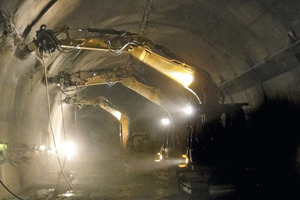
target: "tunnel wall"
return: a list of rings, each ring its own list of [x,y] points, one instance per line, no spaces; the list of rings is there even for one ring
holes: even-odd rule
[[[15,47],[13,38],[8,37],[2,48],[0,60],[1,66],[1,73],[0,78],[1,82],[0,89],[1,93],[0,100],[1,103],[0,108],[0,128],[1,142],[9,143],[9,145],[18,145],[25,144],[29,146],[39,145],[42,133],[47,128],[48,124],[47,114],[45,105],[46,101],[45,89],[40,82],[42,74],[42,68],[36,69],[35,64],[36,60],[35,56],[31,56],[26,62],[15,57],[14,54]],[[35,178],[38,176],[39,170],[37,170],[37,162],[36,158],[32,157],[27,161],[32,164],[21,163],[14,166],[10,163],[6,163],[0,166],[0,176],[2,181],[13,191],[17,192],[24,188],[31,186]],[[0,197],[3,197],[8,194],[2,186],[0,189]]]

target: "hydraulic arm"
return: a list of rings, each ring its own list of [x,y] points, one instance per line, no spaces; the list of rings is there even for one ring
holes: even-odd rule
[[[101,30],[103,29],[87,29],[87,31],[95,33],[98,36],[86,37],[82,39],[70,39],[68,28],[66,28],[57,31],[47,30],[45,25],[42,25],[39,31],[37,31],[36,39],[27,45],[27,50],[31,51],[38,50],[41,55],[48,52],[51,53],[57,50],[62,51],[63,48],[80,49],[100,51],[108,51],[115,55],[118,55],[124,52],[128,53],[137,59],[161,73],[170,78],[178,82],[195,95],[200,103],[200,99],[205,101],[205,103],[216,103],[219,99],[218,95],[220,95],[213,82],[209,79],[209,75],[200,76],[191,66],[177,60],[167,58],[154,53],[148,45],[152,43],[148,39],[139,35],[127,32],[122,32],[111,29]],[[57,35],[62,32],[66,33],[66,39],[57,39]],[[94,81],[96,78],[90,80]]]
[[[60,41],[61,47],[66,48],[71,48],[93,50],[106,51],[110,51],[113,53],[121,53],[122,51],[126,51],[130,53],[133,57],[137,59],[163,74],[173,79],[181,84],[185,87],[188,87],[193,81],[195,72],[192,67],[181,62],[176,60],[171,60],[161,56],[151,51],[149,47],[145,45],[141,45],[139,42],[135,41],[129,42],[128,40],[125,44],[121,44],[121,48],[116,50],[115,47],[111,47],[110,43],[106,45],[106,42],[99,38],[86,38],[88,39],[76,40],[66,40]],[[119,39],[116,43],[122,43]]]
[[[109,101],[104,97],[100,96],[102,97],[100,97],[96,99],[82,100],[78,100],[74,101],[72,98],[68,99],[68,103],[72,105],[89,105],[98,106],[112,115],[120,122],[120,139],[122,146],[123,149],[126,149],[127,145],[128,138],[130,133],[130,122],[129,117],[125,114],[121,112],[109,105]]]
[[[130,89],[159,106],[163,109],[169,114],[167,107],[168,107],[166,102],[164,95],[161,94],[160,90],[154,87],[149,86],[142,83],[137,80],[132,76],[133,72],[127,69],[118,68],[113,70],[103,70],[98,72],[97,75],[93,75],[92,77],[86,78],[81,78],[81,72],[77,72],[72,74],[69,74],[65,71],[60,72],[57,77],[51,77],[52,81],[57,81],[55,82],[60,83],[63,90],[67,95],[72,95],[77,88],[79,90],[88,86],[92,86],[99,85],[120,83],[126,87]]]

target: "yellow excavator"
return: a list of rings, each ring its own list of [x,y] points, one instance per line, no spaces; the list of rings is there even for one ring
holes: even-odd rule
[[[84,100],[74,101],[74,95],[79,91],[89,86],[120,83],[124,86],[132,90],[160,107],[170,116],[171,116],[168,110],[168,103],[166,97],[161,93],[159,89],[144,84],[136,80],[133,76],[133,71],[129,69],[120,68],[116,68],[112,70],[105,70],[97,71],[97,76],[94,71],[92,76],[87,78],[82,78],[81,76],[84,72],[81,71],[70,74],[65,71],[62,71],[56,76],[48,78],[50,82],[54,82],[60,85],[63,93],[68,96],[66,102],[72,105],[97,105],[111,114],[118,119],[121,125],[121,136],[123,150],[127,148],[128,137],[130,137],[129,132],[129,119],[127,115],[121,112],[110,106],[109,107],[108,100],[104,97],[99,97],[98,99]]]
[[[124,31],[119,31],[112,29],[92,29],[76,30],[82,32],[74,35],[86,34],[82,39],[72,39],[68,31],[72,30],[68,27],[64,27],[58,30],[52,30],[46,29],[46,25],[42,25],[36,33],[36,39],[24,47],[28,52],[37,51],[40,56],[57,51],[63,52],[67,49],[78,49],[109,52],[114,55],[126,53],[162,74],[180,84],[195,96],[197,109],[195,116],[191,121],[187,135],[186,154],[183,158],[184,171],[180,172],[180,185],[183,190],[189,193],[193,193],[195,185],[208,185],[210,179],[222,175],[223,165],[216,165],[214,161],[216,159],[225,165],[224,169],[229,178],[234,171],[230,164],[226,165],[227,161],[221,162],[226,156],[218,156],[217,152],[226,152],[227,147],[237,143],[234,136],[227,138],[226,148],[222,149],[225,143],[222,143],[222,137],[218,138],[217,136],[223,136],[223,125],[220,121],[224,115],[224,111],[231,110],[232,106],[240,113],[242,105],[228,105],[224,104],[224,96],[206,72],[197,70],[189,65],[177,60],[170,54],[165,57],[158,54],[153,50],[160,50],[149,39],[137,34]],[[64,91],[68,94],[91,85],[98,85],[118,82],[142,95],[164,109],[167,104],[163,102],[158,90],[140,83],[133,78],[130,73],[124,72],[119,74],[119,70],[113,72],[109,72],[85,79],[80,78],[80,72],[71,74],[62,71],[59,75],[59,83],[63,85]],[[225,127],[229,131],[243,132],[243,129],[239,129],[230,127],[231,117],[228,123]],[[227,156],[234,156],[234,153],[229,152]],[[211,168],[216,169],[215,172],[211,172]],[[190,184],[195,179],[195,184]],[[163,159],[162,153],[159,159]],[[189,177],[191,173],[195,177]],[[199,163],[196,162],[199,156]],[[241,123],[237,123],[238,128]],[[91,36],[86,37],[87,33]]]
[[[73,105],[97,105],[111,114],[118,119],[121,125],[121,132],[122,148],[125,150],[127,147],[128,138],[130,137],[129,132],[129,120],[128,116],[115,109],[108,104],[108,100],[104,97],[99,97],[98,99],[74,101],[75,94],[89,86],[90,86],[121,83],[124,86],[128,88],[142,96],[157,105],[161,108],[167,113],[168,117],[172,117],[168,109],[168,102],[166,97],[161,93],[159,89],[144,84],[140,82],[133,77],[133,71],[129,69],[121,68],[116,68],[112,70],[98,70],[96,74],[94,71],[92,76],[87,78],[82,78],[81,75],[86,72],[81,71],[77,72],[71,74],[65,71],[62,71],[56,76],[48,78],[48,81],[53,83],[53,82],[58,84],[62,90],[62,91],[67,97],[66,102]]]
[[[93,99],[89,99],[77,100],[74,98],[67,98],[66,100],[69,104],[74,105],[78,105],[82,106],[83,105],[87,105],[98,106],[112,115],[120,122],[120,142],[123,149],[126,149],[127,147],[127,143],[129,135],[130,127],[130,121],[128,116],[124,113],[123,113],[116,109],[111,106],[110,105],[108,99],[102,96],[98,97],[100,98]]]
[[[171,115],[168,110],[168,105],[166,97],[161,93],[159,89],[144,84],[136,80],[132,75],[133,71],[129,69],[120,68],[116,68],[113,70],[105,70],[97,71],[97,76],[95,72],[91,77],[85,78],[81,78],[82,71],[77,72],[70,74],[65,71],[62,71],[56,76],[48,78],[48,81],[53,82],[59,84],[62,91],[68,97],[66,102],[72,105],[97,105],[111,114],[118,119],[121,125],[121,136],[123,150],[127,148],[128,137],[130,137],[129,132],[129,123],[130,121],[127,115],[121,112],[110,106],[109,107],[108,100],[104,97],[99,97],[98,99],[84,100],[74,101],[74,97],[77,92],[89,86],[120,83],[124,86],[132,90],[162,108],[167,114],[170,118]]]
[[[199,103],[218,103],[222,96],[221,93],[206,72],[198,72],[191,66],[177,60],[164,57],[153,52],[149,47],[152,43],[149,39],[137,34],[111,29],[94,29],[90,28],[85,30],[89,33],[93,33],[92,36],[81,39],[71,39],[69,32],[69,27],[65,26],[55,31],[46,29],[46,25],[42,25],[38,31],[36,31],[36,38],[30,43],[26,45],[25,49],[30,52],[37,50],[42,57],[46,53],[52,53],[57,50],[62,51],[65,49],[81,49],[88,50],[109,52],[114,55],[118,55],[122,53],[129,53],[134,58],[142,62],[166,76],[174,80],[179,83],[189,91],[192,92],[197,99]],[[66,35],[63,39],[58,39],[62,32]],[[95,78],[90,81],[96,81]],[[77,31],[83,31],[82,29]]]
[[[46,25],[42,25],[36,33],[36,38],[24,47],[29,52],[36,51],[41,57],[45,54],[50,54],[56,51],[64,52],[67,49],[79,49],[97,51],[109,52],[114,55],[118,55],[124,53],[128,53],[134,58],[142,62],[180,84],[194,95],[197,103],[195,104],[208,104],[212,105],[224,102],[224,97],[210,77],[209,74],[203,71],[197,71],[191,66],[177,60],[170,58],[175,56],[170,55],[166,57],[161,56],[151,50],[150,46],[154,46],[157,50],[157,45],[153,44],[149,39],[137,34],[123,31],[119,31],[112,29],[80,29],[78,34],[92,35],[81,39],[74,39],[70,37],[70,27],[63,27],[57,30],[46,29]],[[118,82],[140,94],[161,107],[170,115],[167,108],[168,103],[163,103],[161,93],[157,89],[150,87],[139,82],[132,76],[131,72],[122,71],[123,69],[118,69],[114,71],[110,71],[82,80],[80,72],[69,74],[64,71],[59,73],[59,82],[63,86],[64,92],[70,95],[75,92],[88,86],[114,83]],[[219,114],[209,113],[204,117],[208,121],[217,119]]]

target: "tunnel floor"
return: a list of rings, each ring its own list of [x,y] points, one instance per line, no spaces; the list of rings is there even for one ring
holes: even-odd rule
[[[101,173],[96,173],[97,169],[93,172],[82,171],[82,173],[78,172],[76,174],[72,180],[72,184],[76,191],[76,199],[99,199],[103,200],[114,199],[184,199],[179,193],[175,181],[166,182],[157,180],[154,176],[154,172],[140,173],[135,173],[129,174],[124,171],[114,171],[113,167]],[[51,178],[48,177],[47,180],[42,180],[33,187],[28,189],[27,191],[19,194],[20,198],[27,199],[75,199],[72,194],[68,185],[62,176],[61,177],[59,183],[57,183],[57,179],[58,173]],[[8,199],[16,199],[14,198],[5,198]]]
[[[138,166],[138,163],[133,169],[132,166],[127,166],[119,160],[112,162],[106,159],[105,162],[110,162],[114,165],[103,165],[103,160],[99,159],[90,159],[90,161],[84,161],[85,165],[72,163],[74,171],[70,171],[66,170],[66,174],[76,191],[76,197],[75,199],[67,183],[60,172],[46,173],[39,178],[35,185],[22,192],[17,194],[20,198],[28,200],[65,200],[69,199],[86,200],[115,200],[119,199],[126,200],[158,200],[162,199],[167,200],[198,199],[208,200],[221,199],[231,199],[228,197],[233,197],[233,190],[223,189],[216,187],[211,187],[209,196],[206,194],[192,198],[179,190],[176,178],[165,179],[157,178],[155,174],[155,169],[143,171],[146,169]],[[17,198],[11,196],[7,196],[1,200],[12,200]]]
[[[207,193],[200,193],[196,196],[189,195],[180,191],[176,178],[162,179],[156,176],[157,169],[145,170],[147,168],[142,168],[137,164],[133,167],[125,164],[119,159],[113,161],[98,159],[93,159],[85,160],[84,163],[77,164],[73,161],[72,165],[74,171],[67,170],[71,166],[66,166],[66,170],[66,174],[71,182],[76,191],[76,199],[60,172],[44,173],[33,186],[22,192],[17,194],[20,197],[25,200],[71,200],[75,199],[80,200],[154,200],[237,200],[264,199],[279,199],[276,197],[285,197],[280,194],[277,195],[275,188],[263,192],[259,191],[259,187],[251,192],[241,193],[236,190],[234,186],[226,185],[210,185]],[[13,200],[17,198],[12,196],[7,196],[1,200]],[[102,163],[110,163],[105,165]]]
[[[74,198],[73,194],[68,188],[67,184],[60,184],[55,191],[55,185],[50,183],[45,182],[28,189],[27,191],[19,194],[20,197],[27,200],[31,199],[42,200],[46,199],[49,200],[65,200],[69,199],[86,200],[84,199],[93,200],[115,200],[119,199],[130,200],[158,200],[162,199],[169,200],[175,200],[194,199],[213,200],[230,199],[234,197],[232,190],[219,190],[216,188],[210,190],[210,196],[205,195],[194,197],[193,198],[189,195],[179,192],[176,180],[167,181],[157,180],[153,174],[137,174],[129,176],[127,175],[120,175],[118,179],[112,179],[108,174],[98,175],[90,174],[90,176],[81,177],[79,176],[71,182],[76,190],[76,198]],[[17,198],[11,197],[6,197],[5,200],[12,200]]]

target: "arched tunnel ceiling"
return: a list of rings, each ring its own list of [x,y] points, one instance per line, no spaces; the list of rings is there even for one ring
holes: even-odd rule
[[[35,36],[41,24],[46,24],[48,29],[55,29],[67,24],[71,29],[108,28],[142,34],[156,44],[162,45],[180,60],[190,65],[200,72],[206,71],[215,83],[225,94],[225,102],[248,102],[253,109],[267,99],[274,99],[278,97],[297,103],[300,97],[294,94],[299,92],[297,85],[298,81],[298,59],[294,52],[298,50],[297,35],[299,31],[299,3],[295,1],[203,1],[180,1],[157,1],[153,0],[137,1],[103,1],[95,0],[85,1],[81,0],[71,1],[64,0],[58,1],[15,1],[1,1],[1,11],[4,17],[2,21],[8,32],[6,44],[2,44],[2,48],[17,44],[22,41],[27,45]],[[48,60],[50,77],[67,68],[69,72],[81,70],[111,69],[117,67],[133,67],[136,71],[137,79],[150,85],[158,88],[171,99],[174,106],[183,105],[192,99],[192,95],[182,87],[155,71],[125,54],[114,56],[107,52],[84,51],[76,52],[64,57],[57,52]],[[121,93],[117,90],[112,92],[107,92],[107,98],[115,99],[116,104],[122,105],[117,96],[123,92],[129,102],[138,105],[135,99],[137,95],[125,88]],[[71,31],[71,37],[86,37],[86,32]],[[92,96],[96,89],[88,88],[85,93]],[[282,89],[282,81],[288,85],[288,90]],[[30,69],[28,74],[40,74],[41,70],[37,73]],[[128,106],[128,113],[137,114]],[[30,56],[28,63],[35,59]],[[140,98],[139,102],[148,102]],[[39,68],[38,60],[35,68]],[[11,25],[8,31],[8,25]],[[27,28],[32,25],[31,29]]]
[[[185,62],[199,70],[206,70],[217,85],[233,80],[290,45],[290,38],[286,35],[292,31],[296,36],[299,29],[298,22],[299,11],[298,13],[299,4],[295,1],[195,1],[108,1],[66,1],[62,0],[54,3],[32,28],[24,42],[30,42],[41,24],[46,24],[48,28],[53,29],[65,25],[75,28],[110,28],[143,34],[156,44],[163,45]],[[101,69],[105,67],[111,68],[122,65],[126,66],[132,64],[131,59],[125,55],[114,57],[108,53],[88,52],[81,52],[76,60],[62,62],[59,67],[54,73],[64,68],[68,68],[75,71],[82,70]],[[4,1],[0,4],[3,11],[8,16],[12,16],[17,32],[22,33],[26,28],[34,20],[49,1],[10,1],[10,3]],[[143,73],[144,79],[152,79],[152,75],[148,76]],[[233,95],[229,88],[225,88],[226,92]],[[136,66],[143,65],[135,62]],[[241,98],[242,101],[250,99]],[[74,37],[79,36],[74,33]],[[254,85],[260,84],[255,82]]]

